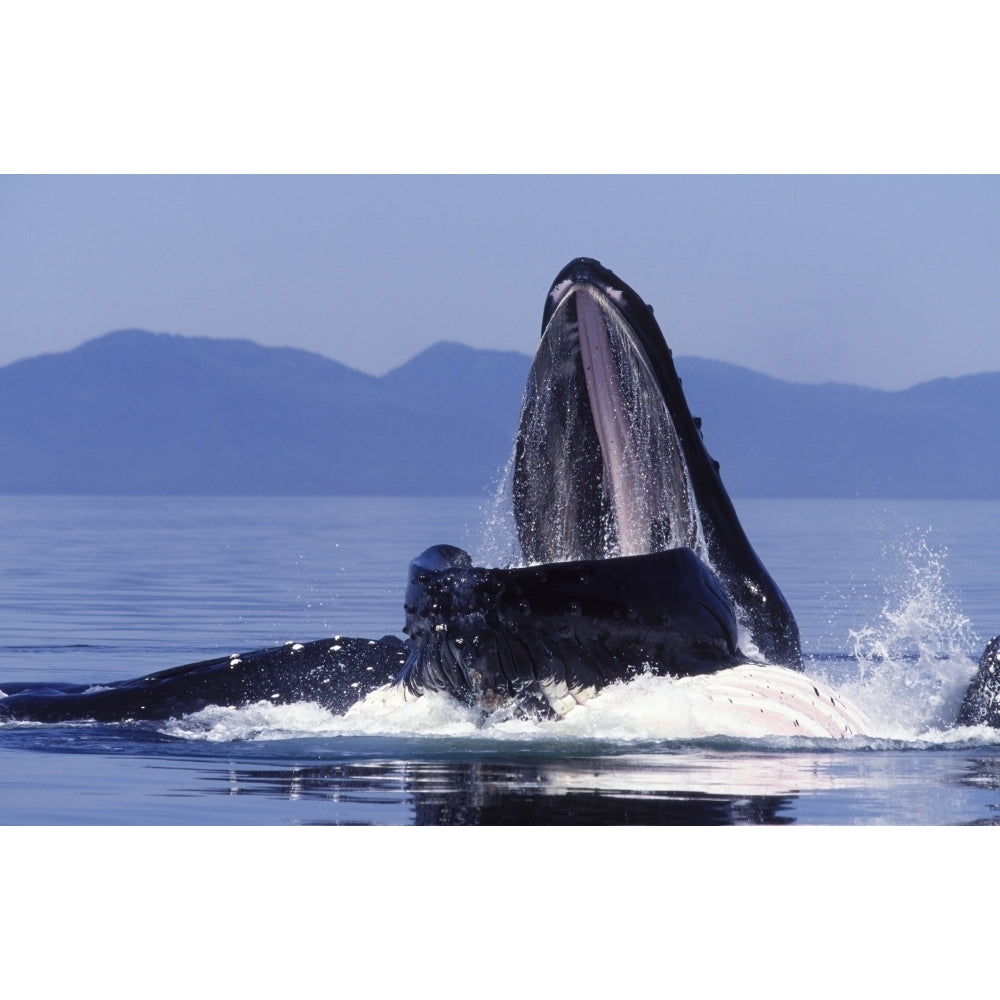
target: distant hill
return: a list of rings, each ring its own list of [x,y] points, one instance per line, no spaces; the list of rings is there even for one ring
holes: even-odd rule
[[[0,493],[320,494],[452,495],[481,493],[509,451],[530,359],[523,355],[440,344],[380,379],[303,350],[263,347],[247,341],[194,338],[129,330],[108,334],[69,352],[26,359],[0,369]],[[428,360],[438,379],[429,378]]]
[[[65,353],[38,356],[0,368],[0,493],[156,494],[366,494],[429,495],[483,494],[510,454],[530,357],[517,353],[479,350],[440,342],[379,379],[307,351],[259,346],[248,341],[199,338],[126,330],[108,334]],[[993,458],[1000,440],[1000,373],[938,380],[899,393],[838,384],[806,385],[784,382],[733,365],[681,357],[676,361],[693,412],[703,417],[706,442],[734,496],[1000,498],[1000,470]]]
[[[927,498],[970,499],[1000,498],[1000,466],[995,459],[1000,447],[1000,372],[943,379],[892,392],[836,383],[810,385],[785,382],[729,364],[685,357],[676,362],[692,412],[703,415],[703,434],[711,454],[720,462],[726,486],[734,496]]]

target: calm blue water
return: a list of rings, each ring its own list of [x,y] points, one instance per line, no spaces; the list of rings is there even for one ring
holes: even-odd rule
[[[846,692],[871,718],[873,732],[851,741],[684,737],[671,713],[669,680],[656,678],[599,698],[561,723],[512,723],[482,729],[459,707],[429,699],[412,706],[375,705],[341,720],[308,705],[212,711],[167,724],[0,725],[0,824],[269,824],[602,823],[956,824],[1000,820],[1000,737],[983,730],[957,731],[949,724],[985,639],[1000,631],[1000,578],[992,542],[1000,504],[987,502],[737,501],[747,532],[798,616],[810,672]],[[487,536],[480,502],[472,499],[0,497],[0,680],[109,680],[240,650],[337,634],[371,636],[400,631],[407,562],[431,543],[453,541],[487,564],[498,543]]]

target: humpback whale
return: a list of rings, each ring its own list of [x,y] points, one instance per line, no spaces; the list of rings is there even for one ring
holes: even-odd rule
[[[730,702],[755,698],[760,670],[802,671],[798,626],[784,597],[748,541],[685,397],[671,355],[651,308],[622,279],[593,259],[577,258],[559,272],[545,297],[540,340],[527,382],[515,438],[510,500],[520,554],[509,567],[479,567],[455,545],[434,545],[411,561],[404,601],[404,638],[331,638],[224,656],[107,684],[21,683],[0,685],[0,720],[158,720],[192,713],[209,706],[312,701],[338,713],[389,684],[406,698],[437,690],[483,710],[561,716],[607,685],[646,672],[690,679],[731,677],[733,686],[712,688]],[[835,696],[804,679],[787,683],[777,699],[800,707],[806,697],[837,707]],[[841,713],[831,724],[823,714],[818,731],[841,735],[859,729]],[[969,716],[998,700],[987,684]]]

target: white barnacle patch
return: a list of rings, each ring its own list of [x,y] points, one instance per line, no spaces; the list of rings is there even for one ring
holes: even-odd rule
[[[299,643],[294,643],[292,646],[292,653],[300,651],[304,648],[303,644]]]
[[[230,658],[229,666],[231,670],[243,662],[237,654],[232,654]]]
[[[339,652],[342,648],[343,647],[339,644],[334,644],[336,645],[331,646],[329,651],[334,652]]]

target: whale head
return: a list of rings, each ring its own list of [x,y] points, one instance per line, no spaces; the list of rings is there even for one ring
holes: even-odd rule
[[[690,412],[669,349],[652,310],[632,288],[593,258],[575,258],[558,273],[545,298],[540,342],[527,380],[515,443],[511,497],[516,532],[524,560],[528,564],[643,556],[685,546],[695,552],[719,577],[753,646],[771,663],[801,665],[798,628],[785,599],[749,543],[718,471],[702,440],[701,424]]]

